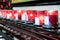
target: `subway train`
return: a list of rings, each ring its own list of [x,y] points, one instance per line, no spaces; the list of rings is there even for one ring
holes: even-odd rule
[[[33,23],[35,25],[42,25],[43,27],[50,28],[54,28],[58,27],[58,10],[0,10],[0,17],[8,19],[19,20],[29,23]]]

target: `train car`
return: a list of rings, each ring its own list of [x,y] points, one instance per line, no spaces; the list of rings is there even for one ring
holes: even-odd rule
[[[58,19],[59,15],[58,15],[59,13],[58,13],[58,10],[19,10],[19,11],[18,10],[0,10],[0,17],[2,17],[2,18],[10,19],[11,20],[11,19],[15,21],[20,20],[26,22],[26,23],[30,23],[30,24],[33,23],[33,24],[43,28],[56,28],[59,27],[58,25],[59,25],[58,22],[60,20]],[[21,11],[19,12],[19,11]],[[41,26],[40,25],[41,25]],[[55,30],[54,30],[55,31]],[[57,30],[56,31],[57,31]]]
[[[60,5],[46,5],[42,6],[38,5],[40,6],[34,6],[22,7],[13,7],[13,10],[36,10],[37,13],[40,13],[37,11],[43,11],[41,10],[45,11],[44,10],[47,12],[43,15],[45,16],[41,18],[45,19],[42,21],[44,21],[43,24],[43,28],[56,28],[60,27]],[[40,22],[41,24],[40,19],[39,17],[35,17],[35,25],[42,25],[40,24]],[[57,31],[57,30],[60,31],[59,29],[55,30]],[[55,14],[56,14],[56,15],[55,16]],[[39,27],[40,27],[41,26],[39,26]]]
[[[50,11],[46,10],[34,10],[36,11],[32,10],[21,10],[21,12],[19,12],[20,10],[19,11],[15,10],[0,10],[0,16],[4,18],[4,17],[8,19],[12,19],[17,20],[26,21],[30,23],[32,22],[36,25],[40,25],[49,26],[47,25],[51,26],[55,26],[54,27],[58,26],[57,21],[58,23],[58,10],[48,10]]]
[[[36,10],[27,10],[28,19],[28,23],[35,23],[35,19],[37,12]]]

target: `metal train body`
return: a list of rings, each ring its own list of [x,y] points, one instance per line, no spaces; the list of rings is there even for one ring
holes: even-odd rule
[[[58,10],[48,10],[50,11],[46,10],[0,10],[0,17],[4,18],[9,19],[17,20],[26,21],[30,23],[31,22],[35,24],[36,25],[43,25],[47,27],[51,27],[52,26],[57,27],[58,25],[58,18],[59,14],[58,16]]]
[[[60,5],[44,5],[43,6],[41,5],[41,6],[13,7],[13,10],[36,10],[36,11],[42,11],[43,10],[43,11],[46,10],[47,11],[57,10],[58,11],[58,16],[57,16],[58,17],[57,20],[56,20],[56,18],[54,20],[56,20],[57,21],[58,20],[58,22],[55,23],[58,24],[58,27],[60,27]],[[39,23],[39,18],[37,17],[37,19],[34,19],[38,21],[35,24],[40,25],[40,23]],[[45,24],[48,24],[49,22],[46,22],[46,20],[45,20]],[[45,17],[45,19],[49,19],[49,17]],[[51,21],[54,19],[50,20]],[[47,21],[48,21],[48,20]],[[52,23],[52,22],[51,22]],[[54,23],[54,22],[53,22]]]

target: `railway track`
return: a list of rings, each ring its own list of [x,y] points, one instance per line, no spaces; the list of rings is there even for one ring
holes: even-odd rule
[[[28,26],[24,24],[24,25],[20,23],[18,25],[18,23],[14,21],[10,22],[12,21],[7,21],[4,19],[5,20],[0,20],[0,27],[5,28],[3,29],[7,30],[15,35],[21,35],[22,37],[22,34],[25,35],[23,34],[28,35],[31,37],[33,37],[37,39],[43,39],[41,38],[45,39],[50,40],[48,39],[53,40],[59,40],[60,38],[60,36],[55,34],[44,31],[42,30],[44,29],[39,29],[35,27],[32,27],[32,24],[30,27],[28,24]],[[9,24],[6,24],[7,23]],[[14,24],[13,25],[13,23],[14,23]]]

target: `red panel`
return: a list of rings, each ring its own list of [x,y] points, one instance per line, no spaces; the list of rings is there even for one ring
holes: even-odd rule
[[[28,17],[28,21],[34,22],[33,21],[35,20],[36,12],[35,10],[27,10]]]
[[[12,13],[12,18],[15,19],[16,18],[15,14],[18,14],[17,10],[13,10]]]
[[[44,17],[46,13],[46,11],[44,10],[42,11],[38,11],[37,16],[38,17],[40,18],[40,24],[43,25],[44,23]]]
[[[50,11],[51,15],[49,15],[49,18],[51,25],[56,27],[57,26],[58,26],[57,22],[58,24],[58,11],[54,10],[51,12]]]
[[[19,10],[18,13],[18,19],[21,20],[21,16],[23,12],[21,11],[23,10]]]

